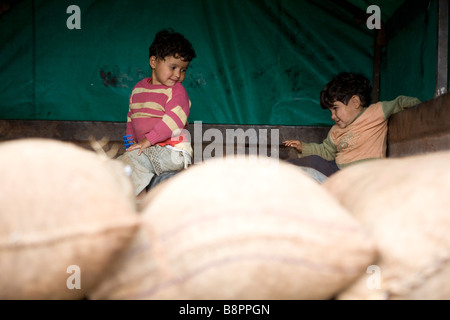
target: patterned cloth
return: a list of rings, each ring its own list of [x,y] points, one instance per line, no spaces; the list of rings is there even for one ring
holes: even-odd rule
[[[132,168],[131,177],[132,182],[135,189],[135,194],[137,195],[148,186],[150,182],[155,175],[159,175],[163,172],[172,171],[179,171],[188,167],[191,163],[191,157],[188,153],[168,147],[164,147],[157,145],[156,145],[143,149],[142,154],[138,156],[139,150],[127,151],[116,159],[120,160]]]

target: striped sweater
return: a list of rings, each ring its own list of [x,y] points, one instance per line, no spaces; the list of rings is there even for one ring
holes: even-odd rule
[[[187,92],[181,83],[177,83],[173,87],[169,87],[162,85],[151,85],[151,78],[145,78],[137,83],[133,89],[129,99],[129,110],[127,116],[127,125],[126,134],[131,135],[134,141],[138,142],[145,138],[153,145],[158,144],[162,146],[170,145],[177,149],[186,151],[192,155],[192,148],[185,130],[186,127],[191,105]]]

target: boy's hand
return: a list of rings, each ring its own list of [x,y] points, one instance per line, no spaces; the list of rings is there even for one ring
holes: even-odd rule
[[[285,145],[286,146],[295,148],[298,152],[302,152],[302,145],[301,141],[297,140],[287,140],[283,142]]]
[[[130,147],[125,150],[127,151],[131,151],[136,149],[140,149],[138,155],[142,155],[141,154],[143,150],[143,149],[147,148],[151,146],[151,143],[145,138],[142,139],[142,140],[137,143],[130,146]]]

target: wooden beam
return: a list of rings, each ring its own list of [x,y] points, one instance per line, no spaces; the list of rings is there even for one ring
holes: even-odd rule
[[[286,159],[295,158],[296,154],[292,148],[285,148],[280,144],[283,140],[296,139],[308,142],[321,143],[326,137],[330,128],[325,126],[291,126],[257,125],[201,124],[190,123],[186,129],[190,133],[194,154],[198,154],[195,149],[201,149],[201,156],[206,147],[212,148],[226,154],[226,139],[230,137],[236,141],[231,141],[236,153],[243,151],[247,154],[252,150],[259,149],[260,145],[267,145],[268,154],[273,146],[279,148],[279,159]],[[116,155],[122,154],[125,150],[123,140],[126,129],[126,122],[74,121],[25,120],[0,120],[0,142],[5,141],[26,138],[41,138],[54,139],[72,143],[88,149],[92,149],[92,141],[105,141],[104,151],[117,150]],[[257,138],[256,145],[250,143],[248,136],[251,132],[256,132]],[[215,145],[214,137],[219,134],[223,139],[219,145]],[[277,140],[273,142],[271,133],[273,129],[278,130]],[[242,142],[235,138],[236,134],[244,136],[246,141]]]
[[[448,0],[438,0],[438,19],[437,42],[437,54],[436,77],[436,84],[435,97],[445,93],[448,91],[448,30],[449,24],[448,11],[449,9],[448,4]]]
[[[380,93],[381,71],[381,63],[382,49],[386,44],[386,27],[382,22],[380,30],[375,29],[374,40],[373,76],[373,86],[372,103],[375,103],[379,101]]]

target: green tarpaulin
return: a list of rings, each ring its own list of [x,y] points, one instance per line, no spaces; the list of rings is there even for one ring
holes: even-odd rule
[[[148,48],[158,30],[169,27],[184,34],[192,43],[197,53],[189,68],[184,84],[191,98],[192,106],[189,122],[200,121],[214,124],[331,125],[330,112],[319,107],[319,93],[323,86],[336,74],[342,71],[361,72],[372,80],[374,51],[374,30],[369,30],[365,21],[358,21],[352,13],[336,1],[326,0],[182,0],[162,1],[76,0],[26,0],[14,2],[0,17],[0,119],[126,121],[129,95],[134,84],[151,73],[148,64]],[[432,98],[435,90],[437,1],[422,1],[421,7],[403,8],[404,15],[396,16],[400,21],[392,28],[382,54],[380,99],[390,99],[401,94],[417,96],[423,101]],[[403,2],[374,1],[380,8],[383,22],[387,22]],[[71,4],[80,8],[80,29],[69,29],[67,23],[73,21],[73,12],[67,10]],[[364,11],[371,4],[366,1],[352,1],[353,5]]]

